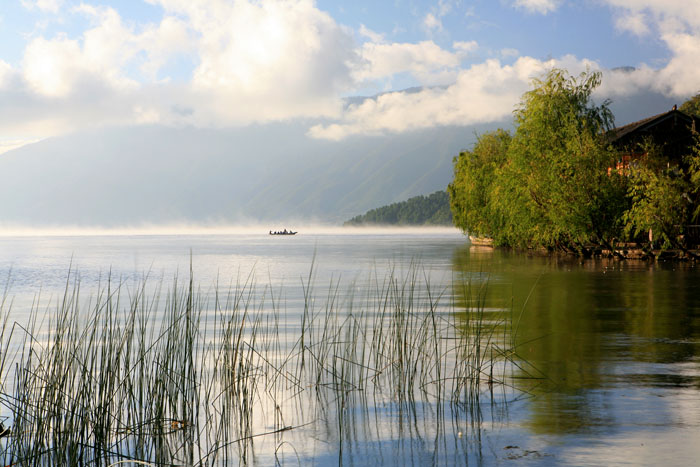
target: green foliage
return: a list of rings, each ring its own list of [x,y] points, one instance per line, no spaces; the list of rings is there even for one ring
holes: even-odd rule
[[[486,133],[480,136],[472,151],[463,151],[454,161],[455,167],[454,171],[455,175],[454,181],[448,186],[448,192],[450,196],[450,204],[454,218],[454,223],[465,231],[478,236],[490,235],[500,230],[501,225],[493,212],[493,189],[492,184],[497,170],[503,166],[506,160],[506,156],[512,137],[509,132],[501,129]]]
[[[576,251],[591,243],[606,244],[619,235],[621,227],[617,220],[626,205],[618,200],[625,197],[625,183],[622,178],[609,176],[607,168],[613,165],[616,153],[605,144],[604,133],[614,124],[608,101],[596,106],[591,101],[591,94],[600,83],[601,73],[594,72],[572,77],[562,70],[553,69],[542,79],[535,80],[533,89],[525,94],[515,112],[515,131],[512,137],[502,130],[481,137],[473,151],[461,154],[455,161],[455,178],[449,189],[456,226],[473,234],[492,236],[496,244],[523,247],[538,247]]]
[[[695,222],[700,212],[700,138],[696,132],[695,137],[696,143],[682,165],[670,165],[665,159],[660,148],[647,142],[640,148],[640,152],[645,153],[646,157],[632,165],[629,170],[629,182],[628,195],[631,207],[622,215],[626,233],[630,238],[647,239],[662,248],[687,248],[684,243],[685,225]]]
[[[519,201],[515,206],[511,203],[501,203],[501,208],[506,215],[515,209],[522,211],[511,217],[519,221],[511,226],[514,233],[512,243],[521,246],[543,246],[549,248],[580,249],[585,243],[605,241],[612,234],[600,218],[600,209],[617,190],[606,169],[613,163],[616,154],[605,146],[602,134],[612,126],[613,118],[606,102],[599,106],[591,104],[591,94],[600,83],[600,73],[583,73],[578,78],[569,76],[563,70],[551,70],[543,80],[536,80],[534,89],[525,94],[515,114],[517,129],[509,154],[510,164],[500,173],[505,186],[513,185]]]
[[[687,183],[678,169],[666,169],[658,171],[648,165],[642,165],[631,170],[629,193],[633,205],[624,214],[625,232],[632,237],[637,237],[641,234],[651,231],[650,241],[655,241],[665,248],[677,246],[676,239],[679,232],[677,226],[680,220],[687,218],[688,210],[688,203],[684,196],[687,196]]]
[[[691,203],[694,208],[691,219],[693,222],[697,222],[698,218],[700,218],[700,134],[695,133],[695,142],[691,154],[686,157],[686,160],[689,183],[689,196]]]
[[[452,217],[447,193],[443,191],[438,191],[428,196],[416,196],[405,201],[374,209],[362,215],[357,216],[345,222],[346,226],[373,225],[452,225]]]
[[[700,92],[682,104],[679,108],[679,110],[689,115],[700,117]]]

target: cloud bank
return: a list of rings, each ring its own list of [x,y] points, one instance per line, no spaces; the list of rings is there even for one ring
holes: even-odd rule
[[[80,18],[90,25],[79,33],[32,34],[27,40],[20,63],[11,64],[0,59],[0,123],[6,143],[0,147],[15,147],[16,141],[27,141],[92,126],[142,123],[215,127],[304,118],[323,122],[310,125],[309,136],[337,140],[356,134],[378,134],[449,125],[465,125],[505,120],[532,79],[552,67],[567,67],[571,72],[601,68],[594,60],[584,57],[565,56],[546,60],[520,55],[515,48],[489,56],[476,41],[454,42],[448,49],[437,44],[430,35],[442,31],[442,23],[456,3],[442,0],[422,17],[427,39],[415,42],[393,42],[362,25],[357,31],[341,24],[310,0],[145,0],[162,11],[162,18],[142,24],[126,20],[113,8],[83,3],[70,8],[61,0],[22,0],[25,9],[60,18]],[[700,91],[700,68],[688,65],[700,62],[700,3],[677,0],[601,0],[607,7],[620,34],[658,37],[668,49],[669,59],[661,65],[638,64],[632,73],[606,72],[600,93],[612,98],[649,90],[683,98]],[[342,98],[370,85],[389,83],[398,76],[407,76],[422,89],[415,92],[390,92],[346,106]],[[553,14],[566,3],[556,0],[513,0],[509,5],[528,14]]]

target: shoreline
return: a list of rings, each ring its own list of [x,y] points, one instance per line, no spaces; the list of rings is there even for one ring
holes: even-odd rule
[[[618,247],[613,250],[602,247],[588,247],[586,254],[576,254],[575,252],[553,251],[541,248],[518,249],[518,248],[494,246],[491,242],[484,242],[477,240],[476,242],[471,241],[469,246],[482,249],[501,249],[526,252],[543,256],[561,256],[585,258],[585,259],[602,258],[623,260],[654,261],[687,261],[694,262],[700,260],[700,249],[696,247],[687,249],[651,249],[638,246],[622,246]]]

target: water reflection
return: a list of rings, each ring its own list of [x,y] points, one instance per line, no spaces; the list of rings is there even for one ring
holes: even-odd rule
[[[607,260],[580,260],[572,258],[548,257],[464,246],[454,252],[453,265],[458,281],[489,281],[482,300],[485,307],[509,307],[511,338],[515,340],[522,369],[515,368],[515,377],[540,376],[544,379],[530,380],[528,389],[533,395],[524,424],[533,434],[603,434],[629,430],[631,426],[644,426],[651,417],[661,426],[672,426],[676,417],[665,399],[667,392],[680,388],[700,389],[699,353],[700,349],[700,271],[691,263],[653,263]]]
[[[24,322],[22,303],[31,303],[38,289],[49,303],[62,296],[73,251],[82,290],[89,296],[107,273],[124,282],[123,293],[129,298],[145,275],[168,290],[170,279],[179,271],[183,279],[192,264],[204,302],[213,300],[213,283],[224,294],[245,283],[256,336],[245,349],[257,406],[251,413],[250,431],[255,434],[240,456],[251,465],[434,465],[501,465],[508,460],[577,465],[652,464],[672,458],[677,465],[690,464],[700,456],[700,383],[699,272],[693,265],[573,260],[465,247],[461,236],[334,236],[272,239],[266,234],[257,236],[150,237],[5,239],[0,245],[0,271],[11,270],[12,319]],[[514,343],[518,351],[516,365],[490,365]],[[218,330],[216,318],[234,316],[229,311],[213,313],[209,303],[202,311],[207,326]],[[300,342],[306,304],[319,327]],[[470,376],[481,377],[479,398],[473,400],[463,384]],[[385,304],[392,273],[397,279],[394,307]],[[502,381],[506,377],[526,394],[488,381]],[[431,364],[425,354],[439,357],[443,365]],[[429,278],[433,295],[427,294],[422,283]],[[313,286],[309,297],[302,284],[310,280]],[[486,353],[478,338],[494,346]],[[303,384],[297,378],[302,367],[307,374]],[[348,374],[358,385],[345,385]],[[460,402],[451,404],[458,387]],[[306,366],[296,363],[305,354]],[[434,311],[436,320],[424,320]],[[406,358],[396,358],[402,348]],[[454,365],[463,367],[450,375]]]
[[[69,314],[80,337],[59,346],[67,355],[81,355],[80,359],[41,360],[32,367],[5,366],[18,374],[32,375],[36,384],[16,386],[33,411],[26,425],[45,418],[42,406],[32,401],[46,399],[40,392],[45,385],[44,368],[59,368],[51,374],[69,374],[61,362],[89,362],[120,361],[112,349],[134,348],[142,369],[131,371],[132,365],[113,365],[127,372],[109,371],[117,387],[131,387],[132,375],[142,375],[137,387],[165,387],[161,381],[179,381],[143,401],[137,390],[109,399],[122,404],[110,412],[90,405],[100,400],[76,385],[60,385],[60,401],[51,403],[52,413],[72,413],[64,407],[87,407],[86,413],[110,413],[109,422],[120,429],[103,430],[108,435],[79,443],[93,451],[192,465],[192,460],[180,462],[180,452],[195,447],[210,461],[229,466],[231,459],[241,465],[451,465],[493,463],[494,454],[483,439],[505,419],[504,405],[488,405],[489,392],[480,400],[482,388],[511,391],[501,386],[503,369],[489,364],[497,353],[479,338],[483,329],[496,329],[499,338],[504,337],[503,307],[483,313],[461,329],[449,294],[452,250],[462,242],[461,237],[380,238],[356,237],[310,239],[301,237],[278,248],[267,239],[252,236],[244,238],[165,239],[161,238],[111,238],[103,248],[101,239],[7,239],[7,259],[18,276],[11,290],[19,290],[17,306],[7,313],[20,322],[32,320],[31,294],[38,284],[45,284],[58,311],[49,308],[45,327],[37,328],[29,341],[48,349],[54,341],[42,337],[60,333],[49,318],[63,314],[61,292],[68,282],[68,294],[87,315]],[[122,328],[102,327],[83,329],[107,316],[102,310],[115,310],[108,323],[144,323],[139,339],[128,341]],[[55,269],[78,246],[80,265],[69,277]],[[65,446],[55,433],[94,433],[91,428],[68,430],[43,430],[49,446]],[[15,463],[21,450],[5,438],[0,441],[0,458]],[[165,263],[153,287],[138,272]],[[103,292],[105,269],[119,293]],[[13,411],[0,420],[13,427],[23,423]],[[2,370],[0,384],[22,380]],[[24,335],[3,348],[24,349]],[[171,285],[162,279],[173,271],[181,279]],[[251,263],[256,263],[268,276],[261,282]],[[89,427],[100,424],[89,417],[77,417]],[[100,353],[85,342],[103,342]],[[187,273],[189,265],[196,274],[190,287]],[[156,436],[161,426],[177,430]],[[515,450],[507,456],[532,455]],[[185,433],[197,442],[184,444]],[[290,281],[303,271],[301,282]],[[149,410],[167,408],[153,416]],[[496,335],[483,336],[494,343]],[[189,252],[182,246],[196,244]]]

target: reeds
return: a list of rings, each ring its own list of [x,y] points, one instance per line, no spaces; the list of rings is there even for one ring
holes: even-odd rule
[[[108,278],[89,300],[81,301],[80,282],[72,276],[57,307],[44,311],[35,303],[26,323],[11,322],[12,307],[4,298],[0,310],[0,421],[11,430],[0,440],[0,458],[5,465],[114,465],[122,463],[158,465],[226,465],[334,463],[363,465],[368,459],[357,454],[364,450],[379,460],[387,455],[383,448],[408,439],[421,443],[436,463],[466,450],[468,424],[479,421],[483,395],[493,402],[494,387],[507,388],[506,370],[514,352],[507,345],[504,317],[487,317],[479,297],[469,297],[470,286],[435,291],[416,265],[404,277],[391,273],[381,279],[372,273],[361,294],[343,293],[340,281],[332,279],[325,292],[317,297],[312,288],[313,273],[303,283],[304,310],[287,310],[283,299],[271,286],[259,290],[251,276],[205,293],[197,288],[191,273],[185,285],[176,280],[170,288],[144,280],[133,290]]]

